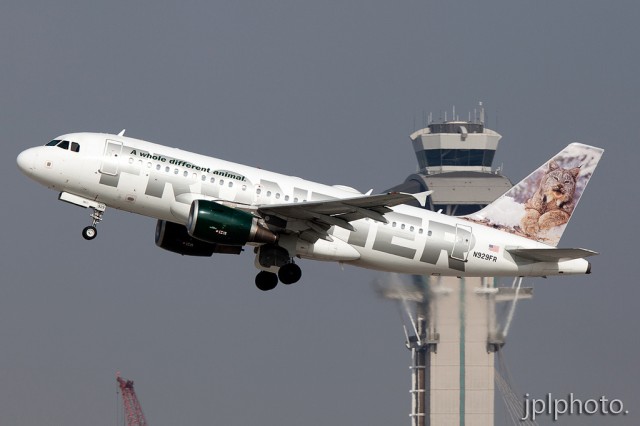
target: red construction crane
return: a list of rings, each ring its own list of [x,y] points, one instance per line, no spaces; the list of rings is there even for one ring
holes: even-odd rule
[[[147,426],[147,422],[142,411],[140,404],[135,393],[133,381],[124,379],[120,377],[120,373],[117,373],[117,379],[121,392],[125,411],[126,423],[127,426]]]

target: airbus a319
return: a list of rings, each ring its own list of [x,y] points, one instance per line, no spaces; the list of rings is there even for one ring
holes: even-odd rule
[[[557,248],[558,243],[602,154],[602,149],[577,143],[571,144],[480,212],[465,216],[448,216],[409,204],[425,205],[430,192],[414,194],[400,193],[364,194],[345,186],[330,186],[124,136],[124,131],[119,134],[77,133],[59,136],[45,145],[24,150],[17,158],[18,167],[28,177],[59,193],[59,199],[91,210],[92,223],[83,229],[82,236],[88,240],[94,239],[107,206],[157,219],[155,242],[159,247],[183,255],[241,254],[245,245],[254,246],[256,267],[260,270],[254,281],[260,290],[271,290],[280,282],[288,285],[299,281],[303,272],[295,261],[299,258],[337,262],[376,270],[410,274],[454,276],[541,276],[590,273],[591,265],[585,258],[598,253],[581,248]]]

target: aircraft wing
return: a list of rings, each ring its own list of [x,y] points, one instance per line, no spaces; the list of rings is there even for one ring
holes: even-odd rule
[[[258,207],[258,211],[263,217],[270,215],[275,216],[290,222],[298,222],[301,236],[306,239],[316,240],[317,238],[330,239],[326,232],[333,226],[337,226],[351,231],[355,230],[349,222],[365,218],[369,218],[380,222],[387,223],[383,215],[391,211],[390,207],[411,202],[416,200],[424,206],[428,197],[433,191],[427,191],[422,193],[412,194],[396,192],[374,195],[366,195],[350,198],[308,202],[291,204],[263,205]]]
[[[591,250],[579,248],[534,248],[532,249],[506,249],[510,254],[531,260],[542,262],[558,262],[582,258],[599,254],[596,252]]]

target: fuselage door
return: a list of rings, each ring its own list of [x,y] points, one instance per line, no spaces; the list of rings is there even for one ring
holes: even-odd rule
[[[456,224],[456,230],[455,239],[452,250],[451,254],[451,258],[462,261],[466,261],[470,250],[472,238],[472,230],[471,226],[459,224]]]
[[[117,175],[119,171],[119,163],[123,145],[122,142],[111,140],[106,140],[104,153],[102,159],[100,170],[101,173],[109,175]]]

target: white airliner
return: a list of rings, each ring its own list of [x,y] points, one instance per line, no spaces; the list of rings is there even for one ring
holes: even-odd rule
[[[210,256],[214,253],[239,254],[247,244],[255,246],[257,274],[255,281],[260,290],[272,290],[279,282],[290,284],[300,280],[301,270],[293,259],[300,258],[338,262],[383,271],[424,275],[467,276],[541,276],[590,273],[591,265],[584,258],[598,253],[584,249],[555,248],[603,152],[600,148],[575,143],[570,145],[494,202],[477,213],[461,217],[449,216],[414,206],[418,201],[423,207],[430,193],[409,194],[396,192],[373,195],[347,187],[326,185],[127,137],[121,134],[79,133],[63,135],[42,146],[25,150],[16,158],[20,170],[34,180],[59,193],[59,199],[91,210],[92,225],[83,229],[82,236],[89,241],[97,236],[96,228],[108,206],[158,219],[156,230],[156,244],[161,248],[184,255]]]

